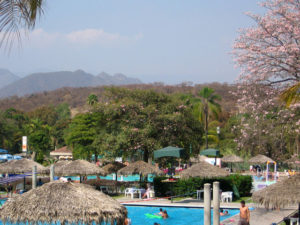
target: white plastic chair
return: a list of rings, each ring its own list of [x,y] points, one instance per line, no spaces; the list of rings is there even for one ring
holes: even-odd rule
[[[125,191],[125,196],[126,198],[129,194],[133,200],[134,197],[134,194],[138,194],[138,190],[135,188],[126,188]]]
[[[233,196],[233,192],[223,192],[221,196],[221,201],[224,202],[226,201],[228,204],[228,202],[232,202]]]

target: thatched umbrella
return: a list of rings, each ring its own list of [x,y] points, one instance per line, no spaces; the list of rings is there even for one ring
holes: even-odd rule
[[[284,162],[288,164],[296,167],[300,166],[300,161],[299,157],[295,155],[296,156],[294,156],[289,159],[285,161]]]
[[[10,201],[5,203],[3,207],[0,210],[0,219],[5,222],[9,222],[16,223],[20,222],[37,224],[38,223],[47,223],[49,224],[59,222],[62,224],[81,223],[90,224],[95,223],[100,224],[103,222],[109,222],[112,224],[123,225],[127,214],[126,208],[115,200],[106,195],[101,192],[94,190],[91,186],[82,184],[57,181],[45,184],[38,188],[29,191],[21,195],[15,197]]]
[[[123,168],[118,171],[120,174],[124,175],[139,174],[140,176],[140,182],[142,179],[142,177],[147,176],[150,174],[161,175],[164,173],[158,168],[150,164],[143,161],[136,161],[138,162],[134,162]]]
[[[300,175],[298,174],[293,176],[289,178],[284,179],[261,190],[254,192],[252,196],[253,201],[261,204],[265,206],[265,208],[282,208],[286,206],[297,204],[299,205],[299,213],[300,211]]]
[[[110,174],[115,173],[116,179],[117,181],[117,172],[121,169],[125,167],[127,165],[122,164],[124,163],[116,162],[112,162],[114,163],[110,163],[106,165],[103,167],[101,168],[108,174]]]
[[[87,175],[104,175],[106,174],[105,171],[96,165],[85,160],[76,160],[63,165],[59,166],[56,171],[55,171],[57,175],[64,176],[69,176],[78,175],[82,176]]]
[[[33,166],[36,166],[37,168],[37,173],[38,173],[42,174],[49,173],[49,169],[34,161],[29,159],[24,158],[20,160],[12,160],[5,163],[0,164],[0,173],[7,173],[12,174],[25,173],[32,172],[33,168]]]
[[[229,156],[224,156],[221,160],[223,161],[221,162],[232,163],[240,163],[245,161],[240,157],[235,155],[227,155]]]
[[[230,174],[227,171],[216,166],[214,166],[206,162],[202,161],[200,161],[200,162],[194,165],[187,169],[180,172],[180,176],[181,178],[198,177],[210,178],[215,177],[220,177],[227,176]]]
[[[232,164],[235,163],[240,163],[245,161],[240,157],[235,155],[227,155],[229,156],[224,156],[221,160],[223,161],[221,162],[230,163],[231,167],[231,172],[232,170]]]
[[[275,162],[275,161],[268,157],[264,155],[262,155],[260,154],[256,156],[251,158],[251,159],[248,160],[249,163],[264,164],[270,162]]]

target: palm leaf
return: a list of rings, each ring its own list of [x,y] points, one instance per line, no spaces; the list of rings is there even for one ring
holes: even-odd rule
[[[287,107],[300,101],[300,82],[297,83],[283,91],[280,96],[280,99],[285,102]]]
[[[21,37],[20,32],[21,29],[29,30],[34,28],[36,20],[43,12],[42,6],[43,4],[43,0],[0,0],[0,35],[1,33],[0,42],[0,47],[4,46],[10,49],[12,45],[16,38],[20,44]]]

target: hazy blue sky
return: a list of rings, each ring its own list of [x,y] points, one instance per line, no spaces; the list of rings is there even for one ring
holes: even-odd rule
[[[145,82],[160,81],[167,83],[178,83],[184,81],[191,81],[198,83],[217,81],[224,82],[233,82],[239,72],[234,67],[230,53],[234,39],[238,36],[237,32],[239,28],[251,26],[253,22],[244,13],[248,11],[255,12],[262,12],[256,0],[108,0],[48,0],[44,15],[38,23],[34,31],[23,39],[22,47],[18,49],[13,49],[9,55],[1,49],[0,56],[0,67],[8,69],[20,75],[41,71],[72,70],[81,69],[94,74],[102,72],[115,73],[119,72],[139,78]]]

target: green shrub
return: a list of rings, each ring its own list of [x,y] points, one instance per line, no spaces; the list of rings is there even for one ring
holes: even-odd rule
[[[170,196],[171,193],[174,193],[171,195],[181,195],[196,196],[196,191],[202,189],[203,189],[205,183],[210,183],[212,186],[214,181],[220,181],[220,188],[223,192],[228,191],[233,191],[236,199],[243,196],[249,196],[252,186],[252,176],[246,176],[235,174],[227,177],[211,178],[197,178],[199,177],[184,179],[180,179],[175,183],[166,183],[161,181],[167,178],[165,177],[156,177],[154,180],[154,188],[157,196],[161,197],[162,196]]]

